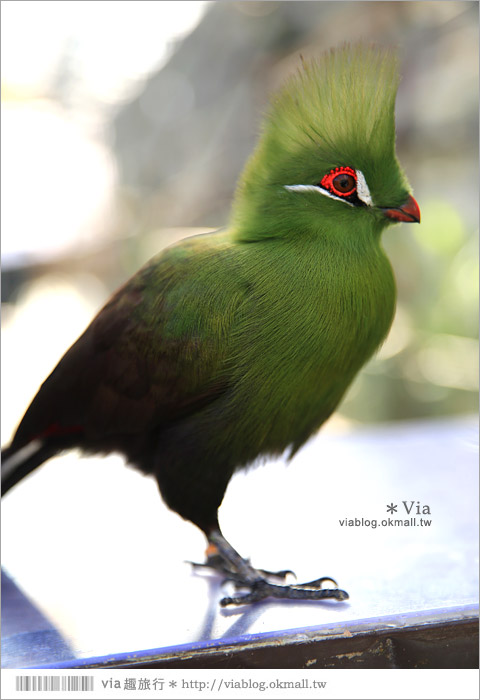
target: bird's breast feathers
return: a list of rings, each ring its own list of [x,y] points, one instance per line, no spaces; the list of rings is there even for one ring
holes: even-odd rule
[[[391,266],[379,247],[376,252],[364,257],[352,255],[350,260],[337,261],[335,271],[326,260],[290,261],[290,268],[272,260],[257,276],[248,300],[243,306],[242,315],[234,329],[235,341],[232,345],[235,377],[233,399],[239,406],[244,405],[248,395],[255,395],[255,416],[239,415],[239,423],[253,435],[257,429],[254,424],[256,420],[262,423],[262,434],[266,443],[277,445],[276,452],[298,441],[299,433],[305,440],[333,412],[356,373],[385,339],[393,319],[395,303],[395,287]]]

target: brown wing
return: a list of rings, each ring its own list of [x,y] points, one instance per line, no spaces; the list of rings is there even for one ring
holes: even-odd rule
[[[131,436],[141,436],[166,422],[174,421],[197,410],[215,399],[227,389],[228,381],[224,368],[227,348],[212,330],[205,332],[202,320],[185,330],[184,323],[176,322],[185,311],[185,298],[191,300],[188,312],[192,317],[192,302],[202,300],[206,283],[196,281],[192,273],[192,255],[180,255],[174,248],[172,252],[154,259],[113,296],[74,345],[70,348],[44,383],[26,413],[15,435],[14,444],[19,447],[36,437],[57,435],[74,444],[80,443],[91,449],[115,449],[115,440],[123,444]],[[223,299],[221,304],[223,317],[221,325],[223,335],[233,314],[232,306]]]

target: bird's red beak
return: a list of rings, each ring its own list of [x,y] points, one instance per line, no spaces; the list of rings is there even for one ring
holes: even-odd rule
[[[384,208],[382,209],[385,216],[396,221],[411,222],[415,222],[420,223],[420,209],[414,197],[410,195],[406,201],[401,207],[395,208]]]

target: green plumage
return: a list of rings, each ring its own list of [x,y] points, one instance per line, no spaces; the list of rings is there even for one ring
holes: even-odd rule
[[[45,436],[44,449],[54,450],[52,424],[66,446],[79,445],[88,452],[118,450],[142,470],[155,475],[167,505],[203,529],[212,542],[218,529],[217,510],[233,471],[263,457],[297,450],[334,411],[357,372],[385,339],[394,316],[395,288],[392,270],[379,242],[382,230],[394,220],[418,221],[419,213],[395,156],[394,102],[398,81],[395,58],[386,51],[359,46],[330,52],[315,63],[303,66],[272,102],[256,151],[249,160],[236,194],[231,221],[225,231],[188,239],[156,256],[113,297],[47,379],[23,419],[11,446],[20,448],[36,436]],[[346,180],[330,185],[340,167]],[[354,180],[355,192],[345,194],[336,187],[349,188]]]

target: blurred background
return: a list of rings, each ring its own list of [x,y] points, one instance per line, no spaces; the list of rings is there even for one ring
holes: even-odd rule
[[[477,2],[144,2],[8,1],[2,2],[2,350],[2,442],[6,443],[38,386],[112,292],[154,253],[180,237],[226,225],[236,181],[255,142],[269,94],[299,65],[300,54],[308,58],[342,42],[363,39],[398,48],[403,76],[397,102],[398,152],[422,211],[422,225],[389,228],[383,240],[394,267],[400,293],[396,319],[387,343],[356,380],[327,430],[349,424],[476,412],[477,405],[478,213],[478,8]]]

